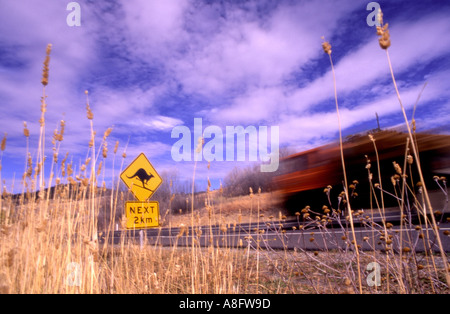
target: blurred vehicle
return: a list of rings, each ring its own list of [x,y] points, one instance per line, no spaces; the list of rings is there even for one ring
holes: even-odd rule
[[[392,194],[400,193],[399,184],[401,180],[393,166],[393,162],[397,162],[401,169],[407,168],[406,175],[406,181],[412,189],[417,189],[419,177],[414,157],[411,164],[407,162],[406,158],[409,154],[413,156],[411,145],[406,148],[408,133],[388,130],[379,130],[371,134],[375,141],[370,140],[369,134],[360,134],[347,137],[343,143],[344,156],[348,185],[356,183],[353,196],[350,200],[353,209],[366,209],[371,207],[376,208],[375,197],[369,183],[369,170],[372,175],[372,184],[379,183],[377,159],[374,143],[376,144],[382,179],[381,180],[382,188]],[[285,157],[281,160],[279,174],[274,179],[274,185],[280,192],[284,200],[286,208],[292,213],[298,212],[307,205],[313,210],[320,212],[324,204],[330,207],[330,200],[333,208],[337,209],[339,194],[343,191],[344,181],[339,143],[333,143]],[[444,176],[450,174],[450,136],[424,133],[416,133],[415,142],[418,149],[424,179],[428,189],[440,189],[432,177],[437,176]],[[385,206],[399,206],[397,198],[384,194]],[[329,199],[324,190],[327,186],[331,186]],[[373,190],[380,201],[380,192],[377,188]],[[392,179],[398,183],[394,186]],[[371,168],[366,167],[369,161]]]

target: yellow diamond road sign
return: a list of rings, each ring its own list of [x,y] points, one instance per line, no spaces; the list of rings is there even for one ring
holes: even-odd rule
[[[156,171],[145,155],[142,153],[121,173],[120,177],[125,184],[131,191],[135,197],[139,201],[144,202],[150,198],[161,184],[162,183],[162,179]]]

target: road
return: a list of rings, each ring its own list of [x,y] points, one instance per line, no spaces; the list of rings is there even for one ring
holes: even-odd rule
[[[268,221],[256,223],[224,227],[216,225],[208,226],[194,226],[194,233],[191,227],[179,228],[157,228],[141,230],[130,230],[116,231],[110,235],[100,234],[99,243],[103,245],[106,241],[112,244],[117,245],[121,243],[144,243],[167,246],[192,246],[192,239],[201,246],[208,246],[212,244],[222,247],[245,248],[249,246],[254,248],[258,246],[263,249],[299,249],[312,250],[351,249],[353,237],[349,223],[344,218],[327,224],[325,229],[314,219],[306,222],[294,220],[284,221]],[[429,224],[427,229],[423,224],[421,229],[417,230],[418,221],[416,217],[412,216],[411,222],[400,226],[400,215],[396,212],[388,212],[385,220],[393,226],[387,229],[389,246],[395,251],[406,247],[410,248],[414,247],[417,252],[425,251],[425,241],[420,237],[421,233],[425,239],[430,239],[426,245],[432,244],[432,250],[439,251],[438,247],[435,242],[436,237]],[[386,244],[381,219],[375,214],[373,221],[377,224],[376,228],[368,227],[367,214],[364,213],[354,218],[356,241],[362,250],[385,250]],[[447,213],[442,217],[438,217],[440,238],[445,251],[450,252],[450,223],[446,221],[449,214]],[[399,245],[402,238],[403,245]]]

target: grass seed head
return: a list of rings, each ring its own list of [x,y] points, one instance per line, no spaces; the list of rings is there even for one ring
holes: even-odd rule
[[[30,136],[29,129],[27,127],[27,122],[24,121],[23,123],[24,127],[24,136],[28,138]]]
[[[113,128],[111,127],[109,127],[104,133],[103,139],[105,142],[107,138],[107,136],[108,138],[111,133]]]
[[[95,130],[91,135],[91,137],[89,143],[89,148],[92,148],[94,144],[96,132]]]
[[[408,155],[407,158],[408,165],[409,163],[411,165],[412,164],[414,159],[413,158],[411,155]]]
[[[378,16],[378,21],[380,26],[377,26],[377,35],[380,36],[379,40],[379,44],[382,49],[386,49],[391,46],[389,45],[391,44],[390,40],[390,36],[387,22],[384,26],[383,23],[383,14],[381,10],[382,9],[379,9]]]
[[[390,41],[390,36],[388,27],[388,23],[387,23],[382,27],[377,27],[378,30],[378,28],[380,29],[379,36],[381,32],[381,37],[379,38],[379,42],[380,46],[382,49],[386,49],[390,47],[391,42]]]
[[[65,122],[66,121],[62,120],[60,122],[60,134],[59,132],[60,137],[59,141],[62,141],[63,139],[63,137],[65,129]]]
[[[411,252],[411,249],[409,247],[405,247],[401,250],[405,253],[407,253]]]
[[[41,82],[43,86],[48,86],[49,70],[50,54],[52,45],[50,44],[48,44],[46,50],[46,56],[44,61],[43,74]]]
[[[4,136],[1,142],[0,148],[2,152],[3,151],[4,151],[6,147],[6,145],[7,133],[4,133]]]
[[[394,168],[398,175],[402,175],[402,170],[400,166],[397,162],[394,161],[393,164]]]
[[[323,44],[322,42],[322,47],[325,53],[328,53],[326,54],[331,55],[332,49],[331,51],[331,46],[329,42],[325,41],[324,37],[322,35],[322,40],[324,40]]]
[[[89,120],[93,120],[93,116],[94,117],[90,107],[89,102],[88,92],[86,89],[85,93],[86,97],[86,103],[87,117]]]
[[[108,150],[107,146],[107,142],[104,142],[103,146],[102,153],[103,158],[107,158],[107,154]]]
[[[394,187],[396,186],[396,180],[393,175],[392,177],[391,175],[391,182]]]
[[[205,142],[204,138],[203,137],[199,137],[198,140],[197,146],[195,151],[198,155],[202,150],[202,148]]]
[[[99,164],[97,171],[97,177],[100,176],[102,167],[103,161],[100,161]]]

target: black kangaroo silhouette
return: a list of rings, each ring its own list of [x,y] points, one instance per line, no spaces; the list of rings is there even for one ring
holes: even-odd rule
[[[130,176],[126,176],[130,179],[132,179],[136,177],[141,181],[144,189],[148,189],[145,186],[149,180],[153,177],[154,177],[153,174],[147,174],[147,172],[142,168],[141,168],[137,170],[135,174],[129,177]]]

